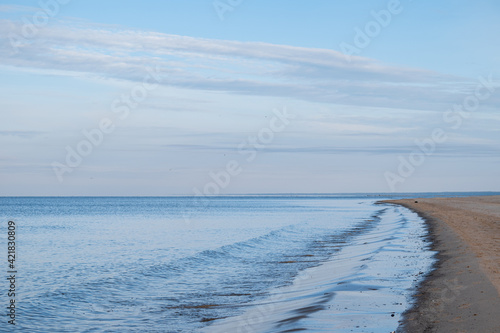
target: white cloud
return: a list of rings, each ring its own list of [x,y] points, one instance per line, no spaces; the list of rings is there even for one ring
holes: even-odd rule
[[[472,88],[475,83],[426,70],[389,66],[367,58],[355,57],[350,63],[337,51],[260,43],[205,39],[143,31],[119,30],[93,24],[83,27],[81,23],[74,27],[59,23],[41,28],[38,35],[31,39],[26,39],[18,45],[18,53],[13,53],[9,38],[14,34],[21,36],[21,23],[2,19],[0,29],[4,32],[0,38],[0,59],[4,65],[53,71],[58,70],[136,81],[142,80],[148,67],[160,66],[163,77],[162,83],[170,86],[264,96],[290,97],[305,100],[340,104],[435,110],[442,110]],[[492,98],[484,103],[496,106],[499,98]]]

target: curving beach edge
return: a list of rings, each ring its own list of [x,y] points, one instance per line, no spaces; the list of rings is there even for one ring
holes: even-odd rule
[[[480,196],[474,197],[440,198],[390,200],[380,202],[400,205],[412,210],[421,216],[427,222],[433,250],[437,251],[437,261],[433,270],[421,284],[415,296],[416,302],[412,308],[406,312],[398,332],[500,332],[500,196]]]

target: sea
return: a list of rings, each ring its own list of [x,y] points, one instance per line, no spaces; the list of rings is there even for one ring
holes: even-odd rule
[[[436,254],[431,250],[426,224],[417,214],[403,207],[377,202],[386,199],[443,196],[485,195],[490,193],[410,193],[406,194],[332,194],[242,195],[211,197],[0,197],[0,233],[1,269],[0,332],[374,332],[388,333],[397,330],[404,312],[414,303],[414,295],[419,284],[433,268]],[[15,305],[13,325],[12,321],[12,299]]]

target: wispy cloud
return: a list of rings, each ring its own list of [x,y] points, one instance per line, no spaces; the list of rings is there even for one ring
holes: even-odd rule
[[[69,71],[111,78],[139,81],[143,79],[147,67],[158,66],[161,70],[163,78],[162,83],[171,86],[216,91],[223,91],[238,94],[299,98],[307,101],[400,108],[439,110],[460,98],[468,89],[472,89],[474,82],[425,70],[385,65],[368,58],[355,57],[348,63],[341,53],[333,50],[307,48],[256,42],[245,42],[197,38],[144,31],[123,30],[79,22],[75,27],[60,22],[43,28],[35,39],[19,43],[17,55],[12,53],[9,36],[21,33],[22,23],[9,20],[0,20],[0,59],[4,65],[36,69]],[[491,106],[499,102],[496,97],[487,101]]]
[[[359,147],[353,146],[302,146],[298,147],[278,146],[272,146],[260,149],[260,153],[285,154],[303,154],[335,155],[358,154],[365,156],[370,155],[386,155],[405,154],[414,149],[414,146],[406,145],[398,146],[385,146]],[[500,150],[493,144],[451,144],[441,148],[434,156],[451,157],[484,156],[489,157],[500,152]],[[226,146],[206,145],[178,144],[160,146],[149,146],[150,149],[156,151],[175,150],[185,152],[195,151],[196,152],[215,152],[238,153],[233,147]],[[137,150],[143,151],[148,149],[146,145],[134,148],[130,147],[130,151]]]
[[[0,136],[10,136],[17,137],[25,139],[29,139],[37,137],[45,133],[46,132],[38,131],[0,131]]]

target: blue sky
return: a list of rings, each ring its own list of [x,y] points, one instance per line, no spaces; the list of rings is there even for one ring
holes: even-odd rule
[[[498,41],[500,3],[493,1],[440,1],[438,5],[424,1],[227,1],[46,1],[0,1],[0,81],[2,96],[0,131],[0,195],[148,195],[304,192],[309,193],[360,192],[461,191],[499,190],[500,48]],[[228,164],[238,166],[232,175],[228,170]],[[103,122],[109,124],[107,134],[100,127]],[[356,49],[351,55],[345,45]]]

